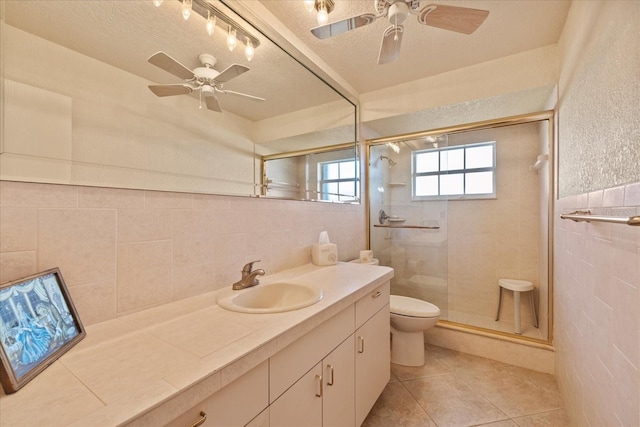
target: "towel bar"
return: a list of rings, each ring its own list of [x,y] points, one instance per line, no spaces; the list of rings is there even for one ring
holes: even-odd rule
[[[588,211],[577,211],[570,213],[561,215],[561,219],[568,219],[572,220],[576,222],[583,221],[589,222],[593,221],[614,223],[619,224],[625,224],[633,226],[640,226],[640,216],[620,217],[593,215]]]

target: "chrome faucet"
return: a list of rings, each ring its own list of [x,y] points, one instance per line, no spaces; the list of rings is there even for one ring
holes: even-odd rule
[[[258,285],[259,283],[257,276],[265,275],[265,270],[263,269],[252,270],[253,264],[261,261],[259,260],[247,263],[242,270],[242,278],[237,282],[233,284],[232,289],[235,290],[239,290]]]

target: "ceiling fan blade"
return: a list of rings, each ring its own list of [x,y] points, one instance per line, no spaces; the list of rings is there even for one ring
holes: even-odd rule
[[[482,24],[488,15],[489,11],[484,10],[444,5],[428,5],[419,12],[418,21],[423,24],[443,29],[466,34],[471,34]]]
[[[401,24],[396,26],[392,25],[385,30],[383,37],[378,60],[378,64],[384,64],[392,62],[399,58],[404,28]]]
[[[220,92],[224,94],[226,94],[238,96],[246,98],[251,100],[258,101],[265,101],[265,99],[263,98],[247,94],[233,91],[229,90],[221,90]]]
[[[194,78],[194,74],[191,70],[168,55],[164,52],[160,51],[148,58],[148,62],[180,78],[185,80],[189,80]]]
[[[214,81],[219,83],[223,83],[228,81],[250,70],[248,67],[238,64],[233,64],[222,71],[219,75],[215,77]]]
[[[217,98],[214,93],[204,92],[203,93],[207,109],[218,112],[222,112],[222,109],[220,104]]]
[[[149,85],[149,89],[157,96],[161,97],[179,95],[185,94],[189,94],[193,92],[192,88],[183,84],[167,84],[165,85]]]
[[[324,39],[341,34],[354,29],[367,25],[371,23],[380,16],[369,13],[367,13],[333,23],[317,27],[311,29],[312,34],[320,39]]]

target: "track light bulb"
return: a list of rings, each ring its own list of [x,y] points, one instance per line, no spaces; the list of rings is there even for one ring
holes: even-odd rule
[[[188,20],[191,14],[192,8],[192,0],[182,0],[182,15],[184,19],[184,20]]]
[[[230,51],[234,50],[237,44],[236,34],[236,30],[230,26],[229,25],[227,40],[227,45]]]
[[[304,3],[305,7],[309,13],[313,12],[315,8],[315,0],[304,0]]]
[[[153,0],[153,2],[154,6],[159,7],[160,7],[163,2],[163,0]]]
[[[214,33],[216,21],[216,16],[211,17],[210,11],[208,11],[208,15],[206,23],[206,30],[209,36],[210,36]]]
[[[325,4],[322,1],[322,4],[318,11],[317,16],[317,21],[319,25],[323,25],[327,24],[328,20],[328,12]]]
[[[250,61],[253,59],[255,52],[253,45],[250,39],[247,39],[245,48],[244,52],[247,60]]]

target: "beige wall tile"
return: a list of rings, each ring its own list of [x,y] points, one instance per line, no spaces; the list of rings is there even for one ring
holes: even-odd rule
[[[177,300],[201,294],[215,289],[214,276],[214,267],[213,262],[206,264],[201,264],[184,267],[174,267],[173,271],[172,294],[172,300]]]
[[[44,184],[2,181],[0,184],[0,205],[5,206],[37,207],[41,208],[54,207],[77,207],[78,203],[78,187],[72,186]]]
[[[117,229],[117,237],[118,243],[124,243],[150,241],[157,240],[166,240],[171,238],[171,210],[165,209],[119,209],[117,212],[118,218]]]
[[[169,209],[188,209],[193,207],[193,195],[188,193],[178,193],[154,191],[145,191],[145,207],[148,209],[160,209],[164,208]]]
[[[43,270],[54,267],[59,267],[68,286],[112,280],[115,278],[116,226],[116,210],[78,209],[40,209],[38,215],[38,269]]]
[[[213,212],[209,211],[193,210],[173,210],[172,215],[173,261],[175,267],[181,267],[199,264],[204,264],[212,262],[213,254],[213,229],[214,225],[213,218]]]
[[[112,319],[116,317],[116,285],[115,280],[111,281],[100,282],[83,285],[75,286],[69,289],[72,300],[79,314],[84,327]]]
[[[163,303],[171,300],[171,281],[172,277],[171,258],[171,241],[162,241],[122,244],[118,245],[117,306],[117,312],[120,314]]]
[[[36,224],[37,212],[35,208],[3,207],[0,210],[0,252],[28,251],[36,249]]]
[[[87,187],[78,187],[78,199],[79,207],[104,208],[143,208],[145,203],[145,192],[141,190],[135,190],[111,188]]]
[[[25,252],[18,252],[0,253],[0,283],[11,281],[37,273],[36,256],[36,251],[27,251]]]

